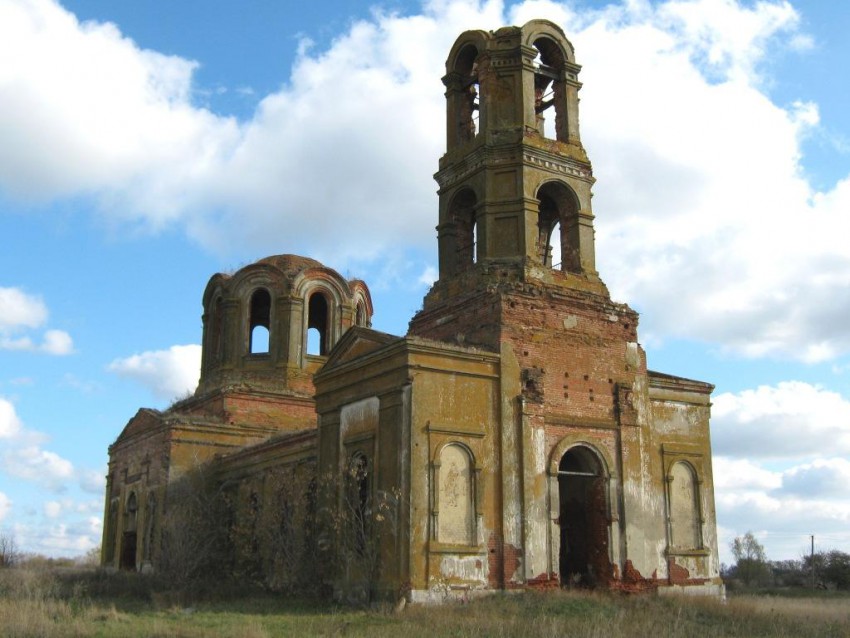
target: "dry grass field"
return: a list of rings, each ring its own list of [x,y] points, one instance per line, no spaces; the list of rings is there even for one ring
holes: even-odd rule
[[[238,638],[260,638],[276,636],[403,636],[407,638],[439,636],[631,637],[808,637],[850,637],[850,597],[824,594],[816,597],[734,596],[726,602],[651,596],[617,596],[584,592],[524,593],[496,595],[465,604],[455,603],[437,607],[414,606],[397,613],[386,607],[366,610],[262,594],[250,595],[198,593],[194,602],[168,593],[151,593],[151,583],[136,575],[0,569],[0,636],[65,636],[182,637],[227,636]]]

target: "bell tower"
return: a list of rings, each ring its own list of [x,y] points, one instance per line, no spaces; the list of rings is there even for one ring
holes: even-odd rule
[[[411,331],[422,336],[493,346],[492,335],[479,335],[469,342],[470,330],[459,337],[425,326],[440,315],[452,313],[465,297],[495,286],[527,284],[578,290],[608,298],[608,292],[596,272],[591,188],[595,180],[579,134],[579,65],[575,63],[574,49],[560,28],[547,20],[533,20],[520,27],[505,27],[493,32],[467,31],[458,38],[448,56],[443,82],[446,88],[447,148],[435,177],[439,185],[439,218],[438,231],[439,279],[425,298],[423,312],[412,320]]]
[[[592,169],[580,140],[578,115],[579,67],[575,62],[573,48],[559,27],[547,21],[534,20],[521,27],[507,27],[491,33],[472,30],[459,36],[446,62],[447,151],[435,177],[439,184],[440,214],[438,227],[440,280],[448,279],[474,267],[507,266],[521,279],[544,267],[592,278],[596,277],[591,202]],[[549,249],[554,243],[556,255]]]

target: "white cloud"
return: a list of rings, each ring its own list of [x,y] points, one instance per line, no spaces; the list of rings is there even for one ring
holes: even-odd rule
[[[93,494],[101,495],[104,493],[105,485],[105,480],[106,468],[100,471],[92,470],[84,470],[79,473],[79,485],[84,491]]]
[[[720,549],[725,561],[730,561],[726,545],[734,537],[750,530],[758,532],[771,559],[799,558],[800,544],[810,534],[837,539],[842,543],[850,543],[850,494],[847,489],[850,478],[850,404],[841,394],[797,381],[790,381],[733,394],[725,393],[715,397],[712,412],[713,465],[718,522],[724,531]]]
[[[44,504],[44,511],[45,515],[49,518],[57,518],[61,515],[63,511],[63,507],[61,503],[57,501],[49,501]]]
[[[0,397],[0,439],[15,437],[21,431],[21,422],[12,403],[4,398]]]
[[[429,286],[437,280],[439,276],[437,269],[432,266],[427,266],[419,277],[418,281],[424,285]]]
[[[0,333],[23,327],[35,328],[41,325],[46,321],[48,314],[47,308],[42,299],[37,296],[30,295],[17,288],[0,287]]]
[[[158,397],[167,400],[182,396],[196,388],[200,372],[201,349],[200,345],[174,345],[167,350],[149,351],[115,360],[108,366],[108,370],[123,377],[140,382]]]
[[[714,398],[712,412],[712,441],[715,454],[737,458],[793,458],[800,459],[821,454],[825,441],[829,441],[829,449],[836,454],[850,454],[850,402],[837,393],[799,381],[788,381],[772,386],[761,386],[754,390],[746,390],[736,394],[724,393]]]
[[[849,352],[850,258],[844,239],[850,232],[850,177],[819,193],[807,180],[801,165],[801,140],[821,125],[817,105],[803,96],[791,105],[776,104],[763,89],[771,81],[761,73],[774,54],[794,55],[812,44],[791,4],[783,1],[681,0],[623,3],[580,13],[551,1],[530,1],[505,7],[499,2],[431,1],[419,15],[376,14],[353,24],[324,51],[303,43],[284,88],[263,98],[253,118],[241,124],[192,105],[194,62],[140,49],[113,25],[80,22],[53,2],[20,1],[0,4],[0,123],[0,187],[21,197],[95,196],[105,216],[158,226],[179,222],[197,241],[224,251],[235,244],[257,253],[280,250],[307,253],[341,267],[413,248],[433,247],[436,200],[431,178],[444,140],[443,61],[456,34],[468,28],[491,28],[536,17],[549,17],[564,25],[583,67],[581,126],[597,177],[594,202],[601,273],[617,299],[632,303],[644,312],[644,341],[670,335],[711,341],[736,354],[820,361]]]
[[[0,522],[2,522],[11,510],[12,502],[6,494],[0,491]]]
[[[99,519],[92,517],[80,522],[75,522],[72,526],[65,523],[58,523],[41,530],[35,539],[48,555],[62,554],[67,555],[75,555],[80,554],[97,545],[100,540],[99,529],[101,524]]]
[[[70,336],[67,332],[60,330],[48,330],[44,336],[44,341],[41,346],[41,350],[49,354],[58,355],[67,355],[73,353],[73,342]]]
[[[79,501],[72,498],[65,498],[61,500],[50,500],[43,503],[43,512],[46,517],[50,519],[56,519],[62,516],[67,516],[73,514],[85,514],[100,513],[102,506],[101,500]],[[89,516],[87,521],[94,517]],[[95,517],[98,522],[101,520]],[[101,496],[103,490],[101,489]]]
[[[56,491],[64,491],[74,476],[74,468],[72,463],[54,452],[43,449],[37,446],[26,446],[6,451],[3,455],[3,470],[9,475],[34,482]]]
[[[737,493],[752,491],[767,491],[779,488],[782,484],[782,477],[781,473],[769,471],[752,462],[741,459],[729,459],[722,456],[714,457],[713,466],[715,489],[721,492],[727,490]]]
[[[727,544],[734,537],[751,530],[757,532],[771,559],[798,558],[810,534],[833,539],[826,547],[850,543],[850,501],[846,488],[850,475],[850,464],[845,458],[818,459],[811,463],[795,465],[781,471],[768,470],[758,464],[715,457],[715,495],[718,520],[723,530],[720,551],[726,562],[730,562]]]
[[[76,481],[82,485],[91,482],[84,471],[78,478],[73,463],[58,454],[42,447],[49,438],[40,432],[26,428],[17,414],[14,404],[0,396],[0,462],[0,472],[8,476],[26,480],[57,492],[63,492]]]
[[[73,353],[73,342],[71,336],[65,331],[53,329],[45,331],[41,345],[37,345],[31,336],[26,335],[20,336],[17,333],[24,329],[40,328],[47,320],[48,314],[47,306],[39,296],[31,295],[18,288],[0,288],[0,350],[34,351],[54,355],[65,355]],[[0,139],[2,139],[2,121],[0,121]]]
[[[782,491],[803,498],[814,495],[824,499],[846,500],[848,496],[847,486],[850,485],[850,462],[845,458],[832,458],[830,459],[817,459],[811,463],[795,467],[783,475]]]

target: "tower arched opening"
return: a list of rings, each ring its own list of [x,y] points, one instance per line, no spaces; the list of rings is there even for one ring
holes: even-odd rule
[[[535,113],[537,117],[537,130],[542,136],[560,141],[566,142],[568,138],[567,121],[565,110],[566,106],[566,97],[564,81],[564,56],[561,47],[554,41],[547,37],[539,37],[534,42],[534,48],[538,51],[534,62],[535,102]],[[551,116],[546,118],[546,112],[552,107]]]
[[[308,309],[307,336],[307,354],[323,356],[327,355],[330,348],[329,339],[329,306],[325,295],[320,292],[315,292],[309,296]]]
[[[265,354],[269,352],[270,332],[271,296],[267,289],[261,288],[252,293],[250,304],[249,335],[249,352],[252,354]]]
[[[471,141],[480,131],[479,107],[480,103],[480,90],[477,59],[479,54],[478,50],[472,43],[462,48],[455,61],[454,72],[457,92],[456,99],[450,100],[448,116],[449,120],[448,125],[455,130],[455,138],[461,143]]]
[[[538,191],[538,257],[541,263],[550,267],[560,263],[559,269],[566,272],[582,272],[579,225],[579,210],[577,197],[569,187],[560,182],[547,182]],[[553,251],[557,243],[560,252]],[[559,233],[556,239],[552,236],[555,232]]]

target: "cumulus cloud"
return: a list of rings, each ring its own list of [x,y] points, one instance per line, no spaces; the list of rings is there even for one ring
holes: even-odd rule
[[[90,471],[77,471],[72,462],[58,454],[45,448],[48,438],[45,434],[25,427],[17,412],[14,404],[6,398],[0,397],[0,472],[14,478],[32,482],[54,492],[64,492],[72,485],[78,484],[82,487],[95,484],[96,480]]]
[[[712,413],[712,441],[715,454],[727,457],[758,459],[803,458],[821,453],[825,441],[829,441],[829,447],[835,454],[850,454],[850,402],[838,393],[802,382],[788,381],[772,386],[763,386],[738,393],[723,393],[714,398]]]
[[[12,403],[4,398],[0,397],[0,439],[7,439],[16,436],[21,430],[21,422]]]
[[[106,469],[100,471],[92,470],[83,470],[78,474],[80,488],[86,492],[92,494],[102,495],[105,488],[105,479]]]
[[[789,381],[732,394],[725,393],[715,397],[712,412],[715,494],[718,518],[724,529],[724,543],[749,530],[757,531],[771,558],[794,558],[799,556],[799,543],[813,533],[831,538],[840,543],[850,543],[850,498],[846,487],[850,478],[850,403],[838,393],[798,381]],[[729,561],[727,548],[721,545],[721,551]]]
[[[47,308],[42,299],[37,296],[30,295],[17,288],[0,287],[0,335],[4,331],[10,331],[22,327],[36,328],[46,321],[48,314]]]
[[[201,346],[193,345],[172,345],[168,350],[150,351],[115,360],[109,364],[108,369],[119,376],[137,381],[146,387],[157,397],[167,400],[182,396],[196,388],[200,374]]]
[[[782,491],[804,498],[815,495],[825,499],[831,499],[846,500],[848,495],[847,487],[850,483],[850,462],[845,458],[833,458],[829,459],[817,459],[811,463],[796,467],[783,475]]]
[[[71,336],[65,331],[53,329],[45,331],[40,344],[36,343],[30,335],[21,335],[20,330],[39,328],[47,321],[48,313],[47,307],[41,297],[29,294],[18,288],[0,287],[0,350],[13,350],[41,352],[54,355],[65,355],[73,353],[73,342]],[[0,120],[0,139],[2,139],[2,120]]]
[[[290,250],[309,253],[340,267],[397,250],[432,248],[436,201],[431,176],[443,147],[442,63],[456,34],[468,28],[491,28],[536,17],[550,17],[565,27],[583,64],[582,121],[584,140],[594,161],[599,269],[615,296],[644,311],[644,340],[673,335],[715,342],[736,354],[821,361],[850,351],[850,334],[843,327],[850,308],[850,259],[843,240],[850,230],[850,176],[823,193],[814,189],[801,170],[801,139],[820,125],[818,107],[803,95],[794,104],[776,104],[765,91],[764,62],[777,52],[793,55],[813,45],[791,4],[778,0],[747,4],[731,0],[677,0],[613,4],[600,11],[575,12],[562,3],[537,1],[524,3],[433,1],[409,16],[376,12],[371,19],[356,21],[324,51],[303,42],[289,77],[280,90],[263,98],[252,118],[240,123],[192,105],[194,62],[141,49],[114,25],[80,21],[56,3],[28,1],[0,3],[0,145],[0,188],[19,197],[92,196],[109,218],[137,220],[153,227],[179,222],[192,237],[217,250],[238,244],[255,252]]]
[[[847,530],[850,522],[850,503],[846,488],[850,473],[848,460],[841,458],[821,459],[780,470],[771,470],[761,464],[716,457],[714,461],[715,475],[715,497],[718,520],[722,527],[720,552],[726,562],[730,561],[728,542],[749,530],[758,532],[770,559],[798,558],[811,533],[830,538],[839,545],[850,543],[850,534]]]
[[[44,511],[45,515],[49,518],[57,518],[61,515],[63,511],[63,507],[61,503],[57,501],[49,501],[44,504]]]
[[[26,446],[7,451],[3,454],[4,470],[9,475],[34,482],[56,491],[63,491],[74,478],[74,468],[72,463],[54,452],[35,446]]]

